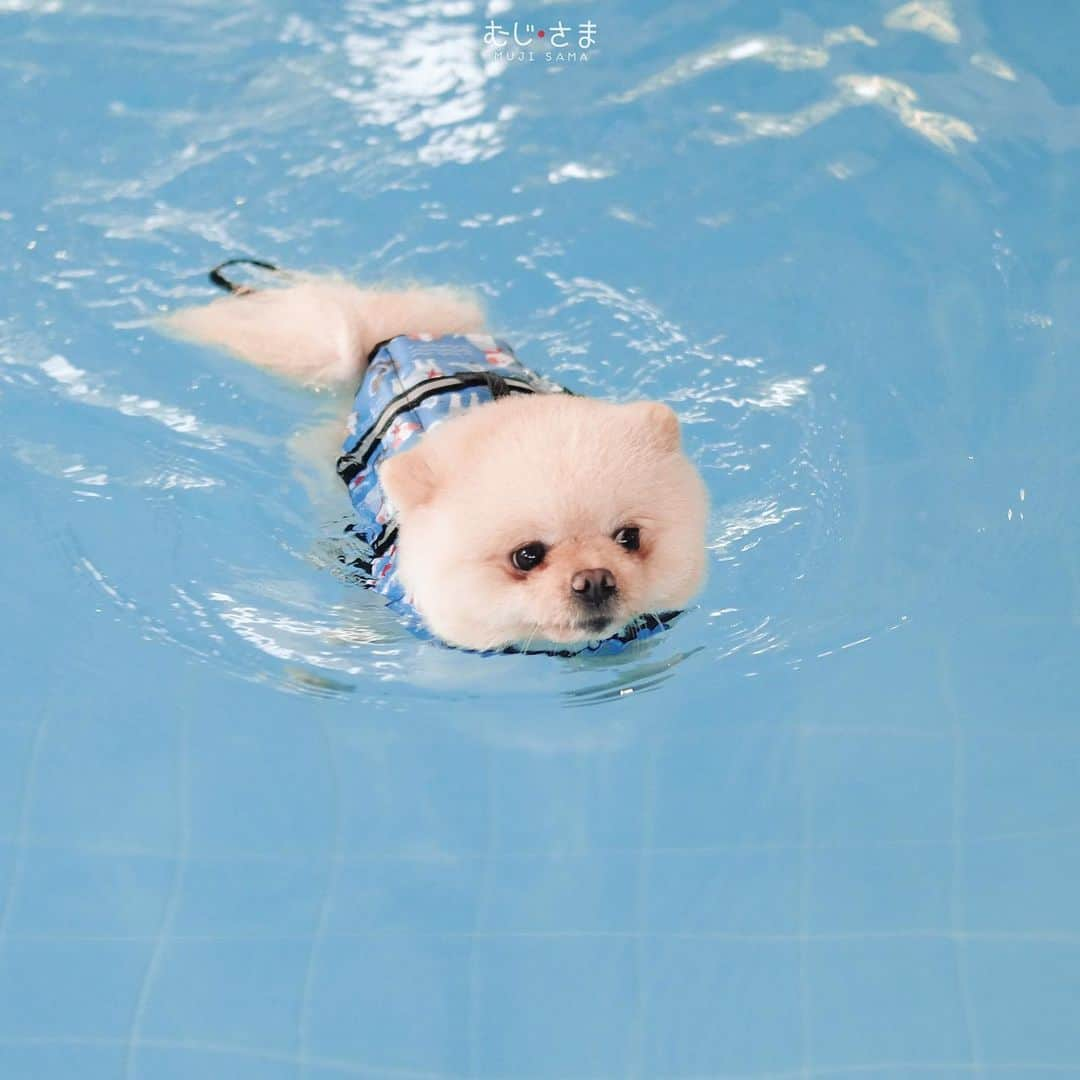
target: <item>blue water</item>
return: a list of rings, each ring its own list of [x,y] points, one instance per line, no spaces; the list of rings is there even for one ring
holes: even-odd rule
[[[9,1078],[550,1077],[932,1078],[1080,1076],[1080,733],[1078,721],[1080,234],[1080,7],[994,2],[558,4],[345,0],[339,3],[0,1],[0,296],[0,665],[0,1077]],[[373,279],[417,277],[476,286],[525,362],[578,389],[619,399],[653,395],[676,406],[712,494],[711,578],[699,608],[641,653],[613,662],[467,656],[410,640],[336,560],[348,502],[319,503],[288,448],[332,404],[219,355],[159,337],[147,324],[157,311],[210,297],[204,270],[236,253]],[[597,26],[589,60],[500,61],[480,41],[489,21]]]

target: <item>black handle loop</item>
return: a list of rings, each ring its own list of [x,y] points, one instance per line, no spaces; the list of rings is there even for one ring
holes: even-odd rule
[[[230,293],[238,295],[245,295],[254,291],[251,287],[231,281],[222,272],[225,268],[236,265],[248,265],[274,272],[281,272],[278,266],[262,260],[251,258],[233,258],[220,263],[211,270],[208,275],[212,284]]]

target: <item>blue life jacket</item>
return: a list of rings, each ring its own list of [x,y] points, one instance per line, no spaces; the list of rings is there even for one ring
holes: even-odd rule
[[[394,512],[378,480],[377,466],[386,458],[413,445],[429,429],[464,410],[509,394],[568,393],[563,387],[523,367],[507,344],[485,335],[472,334],[461,336],[398,336],[375,346],[355,400],[337,469],[348,490],[358,520],[351,530],[362,542],[366,552],[359,562],[367,586],[380,593],[408,630],[418,637],[435,640],[402,585],[397,569],[397,525]],[[642,615],[611,637],[576,646],[522,650],[510,645],[503,652],[531,651],[559,655],[610,654],[622,651],[629,643],[650,637],[668,628],[680,612]]]

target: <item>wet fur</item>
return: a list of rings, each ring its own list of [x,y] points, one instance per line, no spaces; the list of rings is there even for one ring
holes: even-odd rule
[[[641,613],[683,608],[699,589],[705,572],[706,493],[700,477],[681,449],[677,418],[665,405],[647,402],[617,405],[595,399],[558,395],[510,397],[470,410],[432,429],[415,447],[386,460],[379,476],[399,515],[399,573],[433,633],[452,644],[481,649],[528,641],[576,642],[599,636],[586,623],[568,582],[580,569],[602,567],[613,573],[619,586],[606,635]],[[401,333],[443,335],[481,331],[485,322],[481,306],[470,294],[447,288],[362,289],[341,279],[302,277],[285,287],[226,297],[204,307],[181,310],[163,319],[164,329],[185,338],[221,347],[252,363],[311,385],[354,387],[362,377],[368,353],[377,342]],[[514,570],[508,558],[513,549],[539,539],[549,548],[543,564],[527,574]],[[612,539],[616,530],[630,524],[641,529],[641,550],[627,552]]]

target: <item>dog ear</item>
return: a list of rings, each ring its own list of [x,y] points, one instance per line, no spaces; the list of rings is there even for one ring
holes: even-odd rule
[[[437,488],[437,478],[425,452],[423,444],[401,452],[383,461],[378,467],[378,476],[385,491],[396,510],[404,515],[431,500]]]
[[[679,421],[674,411],[669,407],[659,402],[649,401],[629,403],[623,407],[631,417],[636,429],[643,432],[649,444],[659,450],[666,452],[677,452],[681,446]]]

